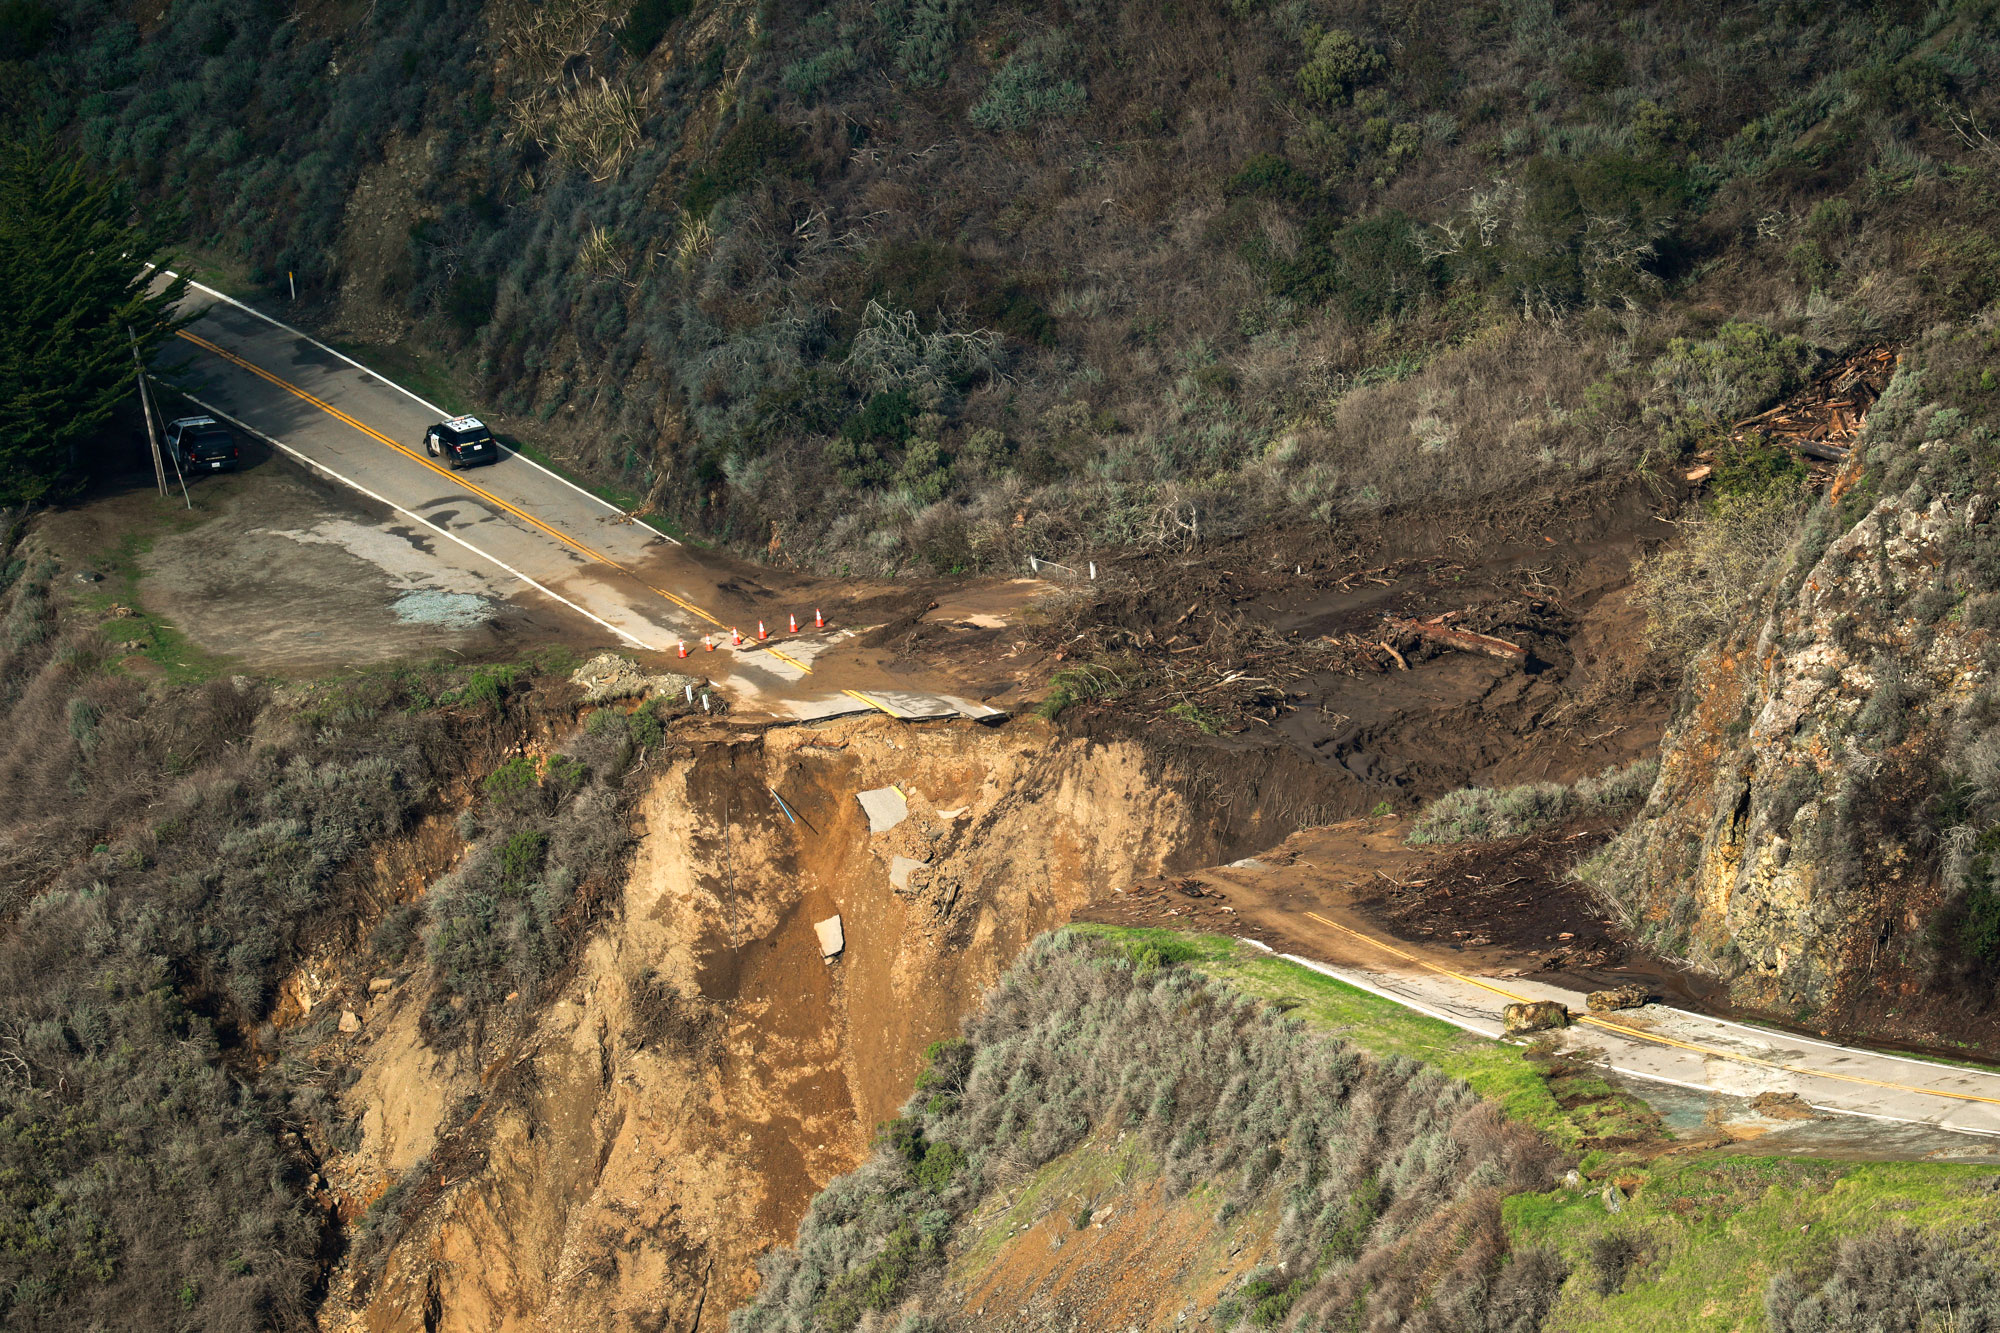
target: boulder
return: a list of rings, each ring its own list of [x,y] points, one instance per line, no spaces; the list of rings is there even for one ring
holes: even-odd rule
[[[1766,1091],[1753,1098],[1751,1104],[1753,1110],[1769,1118],[1784,1120],[1807,1120],[1819,1118],[1819,1113],[1797,1093],[1785,1091]]]
[[[1570,1015],[1565,1006],[1557,1001],[1530,1001],[1505,1005],[1503,1012],[1505,1034],[1512,1035],[1562,1028],[1570,1026]]]
[[[393,989],[395,982],[394,978],[384,977],[377,977],[370,980],[368,987],[370,995],[378,995]]]
[[[1612,989],[1589,992],[1585,1000],[1591,1012],[1598,1013],[1642,1007],[1649,1001],[1649,993],[1644,986],[1637,984],[1629,984]]]
[[[344,1010],[340,1016],[338,1024],[339,1031],[343,1033],[354,1033],[359,1031],[361,1027],[361,1021],[358,1015],[352,1010]]]
[[[572,673],[571,680],[584,690],[584,703],[601,704],[617,700],[661,696],[683,699],[691,686],[699,695],[707,683],[700,677],[670,672],[656,673],[648,672],[629,658],[606,652],[594,657]]]

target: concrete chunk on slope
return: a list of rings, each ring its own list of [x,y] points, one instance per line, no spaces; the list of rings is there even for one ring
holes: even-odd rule
[[[908,803],[902,793],[893,787],[859,792],[857,799],[868,816],[871,834],[885,832],[895,827],[908,817],[909,810]]]
[[[889,878],[892,887],[900,891],[908,888],[909,877],[912,871],[927,864],[924,860],[901,855],[894,855],[890,863]]]
[[[814,924],[823,961],[830,962],[844,952],[844,935],[842,919],[838,914]]]

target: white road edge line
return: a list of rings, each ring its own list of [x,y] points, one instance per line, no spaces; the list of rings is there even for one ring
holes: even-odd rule
[[[378,494],[228,413],[190,394],[177,390],[185,398],[207,412],[262,440],[308,467],[382,504],[459,545],[547,596],[615,634],[632,645],[648,651],[659,651],[625,630],[604,620],[511,566],[431,521]]]
[[[1262,941],[1247,937],[1237,937],[1241,942],[1253,945],[1263,951],[1357,989],[1489,1039],[1501,1040],[1500,1034],[1474,1025],[1464,1020],[1430,1008],[1407,997],[1382,989],[1321,963],[1292,954],[1279,954]],[[1938,1122],[1865,1112],[1829,1104],[1808,1103],[1814,1110],[1883,1122],[1916,1125],[1945,1132],[1991,1138],[2000,1137],[1995,1131]],[[1724,1096],[1740,1096],[1705,1084],[1698,1084],[1655,1073],[1631,1069],[1607,1062],[1604,1067],[1628,1077],[1675,1086],[1688,1090]],[[1956,1071],[1954,1066],[1931,1066],[1935,1068]]]
[[[189,278],[189,286],[267,322],[401,392],[442,419],[457,415],[428,401],[410,389],[288,324],[229,295]],[[496,440],[502,451],[558,481],[593,502],[623,517],[631,518],[623,509]],[[653,536],[679,546],[678,540],[652,529]],[[171,270],[160,270],[173,279],[183,276]]]
[[[1771,1041],[1789,1041],[1854,1055],[1893,1061],[1956,1074],[2000,1078],[2000,1071],[1973,1066],[1950,1064],[1921,1058],[1859,1048],[1804,1036],[1781,1028],[1769,1027],[1704,1014],[1697,1016],[1706,1021],[1740,1029]],[[1690,1013],[1668,1006],[1662,1006],[1676,1013]]]

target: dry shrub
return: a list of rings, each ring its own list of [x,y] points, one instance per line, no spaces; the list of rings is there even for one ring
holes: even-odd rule
[[[1652,647],[1682,661],[1737,624],[1762,599],[1779,571],[1780,559],[1796,537],[1804,507],[1799,494],[1769,494],[1720,497],[1699,513],[1681,522],[1682,537],[1679,544],[1635,563],[1635,602],[1647,612],[1647,639]]]
[[[1306,377],[1307,388],[1325,401],[1323,426],[1302,428],[1281,460],[1293,501],[1326,511],[1462,503],[1536,483],[1584,481],[1612,466],[1636,464],[1644,452],[1644,439],[1630,426],[1631,391],[1608,376],[1612,346],[1573,327],[1522,322],[1502,325],[1394,380],[1346,377],[1323,352],[1318,377]]]
[[[938,1045],[913,1097],[863,1168],[832,1183],[813,1203],[794,1247],[767,1256],[758,1298],[730,1322],[736,1332],[853,1325],[865,1311],[891,1308],[919,1275],[938,1269],[952,1225],[994,1191],[1017,1182],[1096,1133],[1116,1129],[1137,1134],[1177,1194],[1205,1185],[1228,1215],[1283,1199],[1273,1268],[1261,1271],[1215,1314],[1218,1327],[1242,1314],[1264,1327],[1319,1327],[1318,1316],[1336,1310],[1360,1314],[1366,1327],[1525,1329],[1534,1324],[1490,1320],[1481,1310],[1528,1311],[1537,1322],[1563,1277],[1559,1263],[1508,1264],[1498,1202],[1505,1192],[1549,1187],[1558,1158],[1540,1139],[1437,1069],[1398,1057],[1375,1060],[1186,970],[1157,949],[1128,953],[1068,931],[1041,937],[992,990],[962,1040]]]
[[[1407,841],[1413,845],[1489,841],[1519,837],[1583,815],[1616,813],[1634,807],[1646,798],[1658,773],[1658,761],[1647,759],[1622,768],[1613,767],[1570,786],[1548,781],[1498,789],[1471,787],[1448,793],[1429,803],[1414,820]]]
[[[1766,1293],[1766,1312],[1774,1333],[1937,1333],[2000,1327],[2000,1272],[1991,1261],[1993,1239],[1983,1227],[1952,1235],[1927,1234],[1895,1224],[1842,1242],[1828,1274],[1816,1282],[1788,1270],[1773,1275]]]

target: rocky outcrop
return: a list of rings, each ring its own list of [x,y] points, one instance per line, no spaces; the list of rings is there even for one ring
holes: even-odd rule
[[[1795,1018],[1921,1034],[1923,1000],[1954,972],[1977,967],[1958,928],[1968,893],[1962,849],[1995,821],[1991,766],[1981,764],[2000,705],[1990,677],[2000,646],[2000,533],[1994,522],[1990,372],[1981,371],[1994,336],[1976,329],[1935,333],[1909,351],[1868,423],[1865,445],[1808,513],[1757,614],[1691,669],[1679,713],[1664,742],[1659,780],[1638,820],[1591,868],[1599,886],[1652,948],[1728,979],[1735,1001]]]

